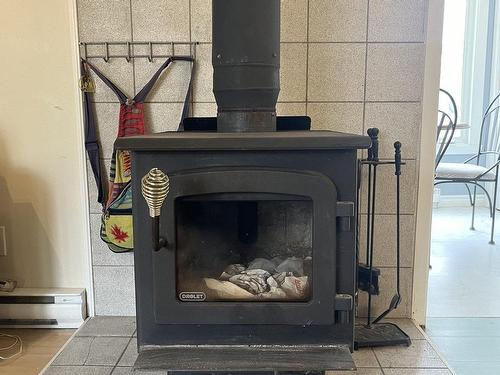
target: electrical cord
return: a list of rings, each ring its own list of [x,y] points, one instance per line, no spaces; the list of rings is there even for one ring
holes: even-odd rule
[[[22,341],[20,336],[1,333],[0,332],[0,337],[5,337],[9,338],[14,339],[14,341],[11,345],[4,347],[0,348],[0,353],[7,350],[14,348],[17,344],[19,344],[19,348],[17,352],[11,355],[6,356],[0,355],[0,360],[7,360],[15,357],[22,353],[23,347]]]

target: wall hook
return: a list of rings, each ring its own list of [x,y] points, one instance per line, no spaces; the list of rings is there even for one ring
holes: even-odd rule
[[[85,43],[81,43],[81,44],[83,47],[83,59],[86,60],[87,60],[87,44]]]
[[[130,62],[131,60],[131,47],[130,42],[127,42],[127,54],[125,58],[127,62]]]
[[[149,45],[149,49],[148,60],[149,62],[153,62],[153,46],[152,42],[149,42],[148,45]]]
[[[104,44],[105,50],[105,54],[103,58],[106,63],[109,62],[109,46],[108,42],[105,42]]]

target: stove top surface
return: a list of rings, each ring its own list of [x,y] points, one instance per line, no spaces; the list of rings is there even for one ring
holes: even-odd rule
[[[116,139],[115,148],[134,151],[211,150],[318,150],[365,149],[370,146],[370,138],[366,136],[330,131],[292,131],[258,132],[228,133],[192,131],[168,132],[148,135],[127,137]]]

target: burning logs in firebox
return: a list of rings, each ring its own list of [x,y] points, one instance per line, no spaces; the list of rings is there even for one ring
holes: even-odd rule
[[[293,257],[285,259],[277,257],[270,260],[263,258],[257,258],[250,262],[247,267],[241,264],[232,264],[227,266],[218,279],[210,278],[205,278],[204,283],[210,294],[219,299],[230,300],[256,300],[260,299],[273,300],[306,300],[309,296],[309,277],[312,259],[310,256],[303,259]]]

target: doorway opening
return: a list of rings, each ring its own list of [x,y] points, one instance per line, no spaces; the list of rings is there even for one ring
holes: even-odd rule
[[[499,137],[500,131],[499,110],[500,78],[500,4],[494,0],[445,0],[441,69],[439,116],[435,173],[435,186],[433,204],[432,234],[426,327],[428,333],[457,374],[500,373],[500,267],[500,229],[493,229],[494,216],[498,216],[498,202],[495,198],[498,182],[500,155]]]

